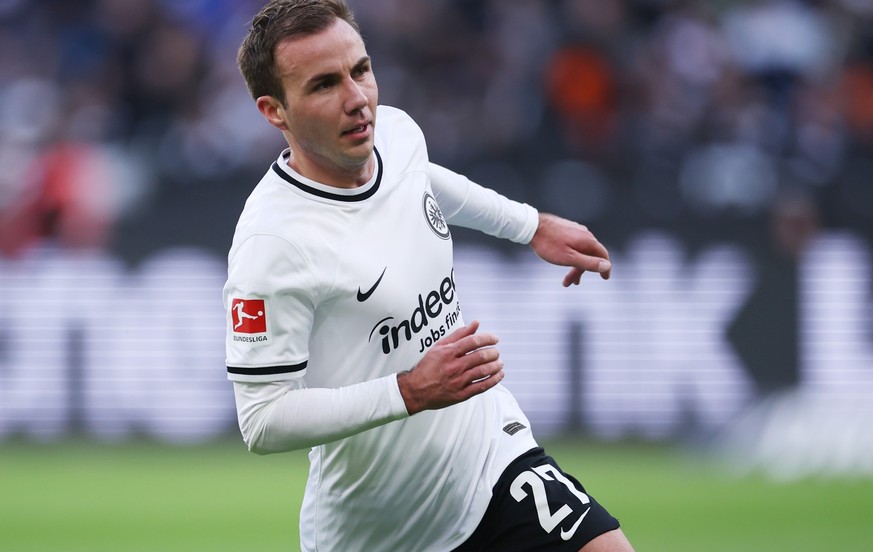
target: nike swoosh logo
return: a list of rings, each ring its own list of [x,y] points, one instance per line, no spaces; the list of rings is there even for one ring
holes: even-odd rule
[[[590,510],[590,505],[589,508],[585,510],[575,524],[571,527],[569,531],[565,531],[562,527],[560,534],[562,540],[567,541],[574,535],[577,530],[579,526]]]
[[[380,283],[388,267],[386,266],[377,280],[370,289],[364,292],[359,288],[357,294],[357,299],[359,302],[363,302],[367,300],[373,293]]]

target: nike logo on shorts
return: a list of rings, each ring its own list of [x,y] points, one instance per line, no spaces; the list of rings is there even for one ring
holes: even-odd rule
[[[572,538],[579,526],[591,508],[590,509],[590,505],[583,513],[577,521],[570,529],[569,531],[565,531],[562,527],[561,529],[560,534],[562,540],[566,541]]]
[[[387,269],[387,265],[383,270],[376,282],[365,293],[359,288],[357,294],[357,301],[362,302],[366,301],[373,293],[380,283]]]

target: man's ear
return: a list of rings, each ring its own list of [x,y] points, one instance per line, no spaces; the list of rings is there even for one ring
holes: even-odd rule
[[[256,104],[259,110],[269,123],[283,132],[289,130],[285,120],[286,114],[285,109],[281,101],[274,97],[270,96],[261,96],[256,100]]]

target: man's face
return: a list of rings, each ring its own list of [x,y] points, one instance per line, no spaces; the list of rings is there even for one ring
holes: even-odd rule
[[[305,176],[324,183],[345,186],[359,184],[362,176],[368,176],[374,141],[374,129],[378,92],[369,57],[360,35],[344,21],[336,20],[330,27],[316,34],[289,38],[279,43],[276,50],[276,61],[285,94],[285,104],[275,112],[285,125],[285,135],[292,150],[292,166]]]

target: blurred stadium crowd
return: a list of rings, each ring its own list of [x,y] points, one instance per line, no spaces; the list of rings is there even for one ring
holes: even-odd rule
[[[873,474],[873,381],[869,315],[873,265],[873,0],[349,0],[358,17],[379,81],[381,102],[407,110],[424,129],[433,159],[511,197],[586,223],[610,249],[617,267],[608,286],[590,279],[580,294],[554,296],[549,275],[470,242],[492,239],[457,229],[459,271],[466,274],[465,310],[489,314],[496,333],[508,335],[505,356],[516,359],[512,383],[522,404],[540,430],[586,430],[603,437],[709,435],[742,413],[726,441],[742,468],[776,470],[778,477],[824,471]],[[223,369],[224,322],[218,298],[234,223],[251,189],[285,145],[281,135],[261,118],[236,67],[236,49],[263,0],[0,0],[0,290],[0,422],[0,439],[20,433],[44,439],[80,432],[110,439],[142,434],[173,442],[194,441],[223,433],[236,420]],[[512,307],[500,299],[523,291],[527,299]]]
[[[776,211],[789,215],[783,238],[789,248],[818,224],[848,226],[868,235],[873,200],[873,0],[512,0],[352,0],[380,81],[381,101],[411,112],[425,130],[433,159],[515,198],[582,220],[612,240],[645,226],[692,228],[689,239],[710,229],[760,222]],[[242,199],[283,146],[282,137],[259,116],[234,65],[236,49],[261,0],[0,0],[0,253],[11,257],[49,236],[70,247],[112,247],[133,252],[160,246],[151,242],[189,240],[223,252]],[[216,216],[226,234],[196,228],[215,227]]]

